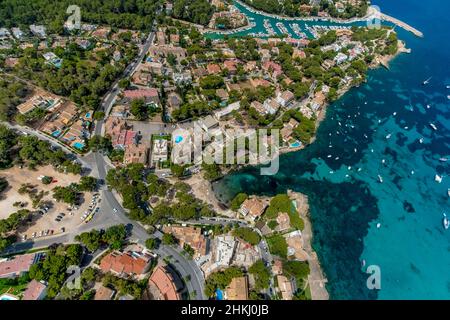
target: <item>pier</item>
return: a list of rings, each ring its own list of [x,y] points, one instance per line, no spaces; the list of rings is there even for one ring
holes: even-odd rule
[[[404,29],[405,30],[410,32],[419,37],[423,38],[424,36],[424,34],[420,31],[411,26],[406,23],[399,20],[395,18],[390,16],[383,13],[380,13],[380,18],[381,20],[390,22]]]

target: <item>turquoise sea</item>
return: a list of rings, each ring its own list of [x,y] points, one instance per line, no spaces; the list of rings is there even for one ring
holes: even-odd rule
[[[316,142],[302,151],[281,156],[279,173],[274,176],[260,176],[258,168],[249,167],[229,175],[214,185],[215,194],[225,202],[239,192],[272,195],[292,189],[309,195],[314,233],[313,244],[329,281],[327,287],[332,299],[450,299],[450,230],[445,231],[442,222],[443,212],[450,214],[450,199],[446,192],[450,185],[450,162],[440,162],[439,158],[450,157],[450,91],[446,86],[450,84],[450,2],[435,0],[378,0],[373,2],[384,12],[407,22],[426,34],[423,39],[397,28],[400,38],[404,40],[413,53],[401,55],[392,62],[390,71],[383,68],[370,71],[367,84],[352,90],[328,108],[327,114],[318,131]],[[365,267],[376,264],[381,269],[381,290],[367,290]],[[435,181],[436,173],[444,177],[440,184]],[[431,77],[430,83],[424,87],[421,82]],[[437,132],[430,127],[430,123],[436,124]],[[379,182],[378,175],[382,177],[383,183]]]

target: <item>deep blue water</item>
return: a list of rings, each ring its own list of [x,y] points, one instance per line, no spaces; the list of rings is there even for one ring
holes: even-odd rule
[[[309,195],[314,235],[313,244],[329,281],[327,287],[332,299],[450,299],[450,230],[445,231],[442,225],[442,213],[450,210],[447,190],[450,186],[450,162],[442,163],[438,158],[450,156],[450,102],[447,98],[450,92],[445,86],[450,84],[450,2],[435,0],[380,0],[372,2],[380,6],[382,11],[398,18],[421,30],[426,38],[420,39],[398,28],[399,36],[413,52],[399,56],[391,64],[391,70],[380,68],[369,72],[368,82],[359,88],[354,88],[328,109],[326,118],[318,130],[316,142],[302,151],[281,156],[280,171],[276,176],[260,176],[258,168],[246,168],[225,178],[214,186],[217,196],[225,201],[238,192],[272,195],[290,189]],[[378,265],[381,271],[381,290],[368,290],[366,284],[367,275],[361,264],[364,259],[367,265]],[[436,173],[444,176],[442,184],[433,181]],[[432,76],[429,86],[423,86],[422,82]],[[430,128],[429,123],[437,125],[437,132]],[[379,183],[377,176],[382,176],[384,183]]]

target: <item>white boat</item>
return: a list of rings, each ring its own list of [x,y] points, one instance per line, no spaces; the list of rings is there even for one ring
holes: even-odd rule
[[[381,223],[377,223],[377,227],[378,229],[381,228]]]
[[[423,85],[425,85],[429,84],[431,79],[433,78],[431,77],[429,78],[423,82]]]
[[[450,226],[450,222],[445,213],[443,215],[443,220],[442,220],[444,228],[446,231]]]
[[[447,97],[450,101],[450,95],[449,95]]]
[[[397,112],[395,112],[394,111],[393,116],[396,116],[397,114]]]
[[[429,124],[432,129],[436,131],[437,131],[437,128],[435,124],[431,123]]]
[[[439,183],[442,183],[443,177],[439,176],[440,175],[435,175],[435,181]]]
[[[428,109],[432,108],[431,107],[428,103],[427,108]]]
[[[447,162],[448,160],[448,158],[440,158],[439,161],[442,162]]]
[[[450,85],[447,85],[446,88],[449,89],[450,89]]]
[[[393,134],[388,134],[386,137],[386,139],[390,139],[392,135]]]
[[[378,179],[380,183],[383,183],[383,178],[379,175],[378,174]]]
[[[422,145],[424,141],[424,140],[422,137],[420,140],[419,138],[419,141]]]
[[[448,188],[447,193],[450,198],[450,188]]]

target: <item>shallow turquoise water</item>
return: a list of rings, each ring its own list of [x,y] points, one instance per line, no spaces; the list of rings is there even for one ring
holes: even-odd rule
[[[333,299],[450,299],[450,231],[444,231],[442,224],[442,212],[450,212],[447,190],[450,186],[450,169],[448,163],[439,162],[440,157],[450,157],[450,102],[447,98],[450,92],[445,86],[450,84],[450,19],[446,15],[450,8],[450,3],[434,0],[424,3],[418,0],[402,0],[394,1],[374,1],[383,11],[407,22],[425,33],[425,39],[419,39],[399,29],[399,35],[413,51],[410,55],[401,55],[391,65],[391,70],[379,69],[370,71],[367,84],[352,90],[328,109],[327,116],[319,129],[316,142],[303,151],[282,156],[280,160],[280,172],[273,177],[259,176],[259,168],[248,168],[227,177],[213,186],[217,196],[225,202],[238,192],[271,195],[291,189],[307,194],[310,199],[314,236],[313,245],[317,252],[329,281],[328,288]],[[367,265],[378,265],[381,270],[381,290],[368,290],[366,286],[367,275],[361,264],[364,259]],[[435,173],[445,176],[441,185],[434,181]],[[432,76],[429,86],[423,86],[422,82]],[[439,131],[431,130],[430,123],[434,123]],[[383,178],[383,183],[379,182],[378,174]]]

